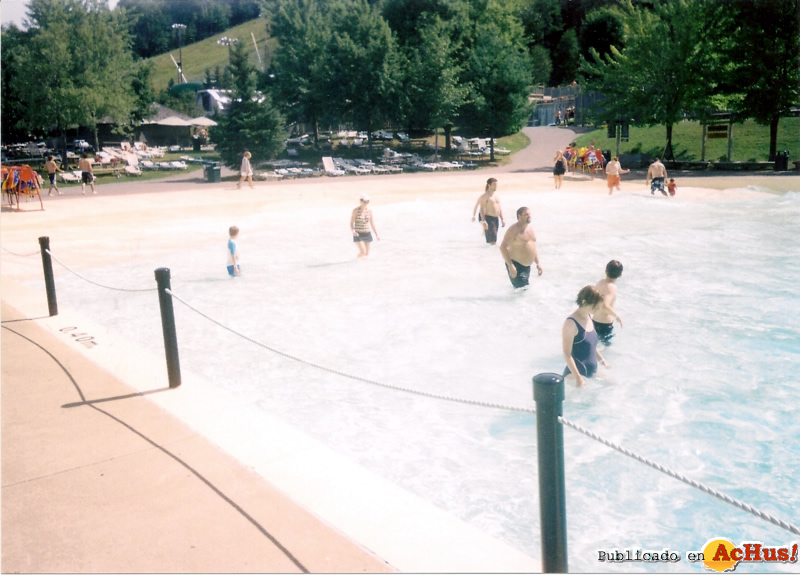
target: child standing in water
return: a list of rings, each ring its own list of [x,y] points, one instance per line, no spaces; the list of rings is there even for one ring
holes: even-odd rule
[[[236,226],[231,226],[229,229],[229,238],[227,246],[227,271],[231,277],[239,276],[241,273],[239,252],[238,249],[237,240],[239,232],[239,228]]]
[[[675,196],[677,189],[677,184],[676,184],[674,179],[670,178],[668,185],[668,191],[670,196]]]

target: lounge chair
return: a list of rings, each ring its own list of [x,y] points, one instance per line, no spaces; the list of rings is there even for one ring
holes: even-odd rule
[[[142,175],[142,171],[136,166],[129,165],[125,167],[125,173],[130,176],[140,176]]]
[[[322,157],[323,166],[325,174],[332,176],[341,176],[345,174],[345,171],[341,169],[335,167],[332,157]]]
[[[141,161],[142,168],[146,170],[157,170],[158,166],[153,162],[149,160],[145,160]]]
[[[58,175],[64,183],[81,182],[81,177],[69,172],[63,172]]]

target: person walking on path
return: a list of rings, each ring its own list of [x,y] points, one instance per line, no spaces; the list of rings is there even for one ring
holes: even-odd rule
[[[599,307],[595,312],[592,317],[599,341],[609,346],[613,337],[613,323],[615,319],[619,322],[621,328],[623,324],[621,318],[614,310],[617,293],[616,281],[622,274],[623,270],[623,266],[618,260],[610,260],[606,266],[605,271],[605,278],[598,281],[595,287],[602,296],[604,305]]]
[[[254,188],[252,179],[253,175],[252,167],[250,162],[251,154],[249,151],[245,150],[243,154],[242,159],[240,171],[240,179],[237,184],[237,188],[241,188],[242,183],[246,178],[250,188]]]
[[[605,367],[610,367],[597,349],[598,337],[591,315],[603,304],[603,297],[594,286],[585,286],[578,294],[576,302],[578,309],[565,319],[562,329],[562,352],[567,365],[562,375],[569,381],[574,381],[580,387],[585,386],[585,378],[592,378],[596,372],[599,362]]]
[[[494,178],[489,178],[486,184],[485,191],[478,199],[473,209],[472,221],[474,222],[476,218],[476,212],[478,212],[479,222],[481,222],[484,229],[486,244],[495,245],[497,240],[497,234],[500,222],[504,228],[505,223],[499,198],[494,194],[497,188],[497,180]]]
[[[654,161],[650,166],[647,175],[647,183],[649,183],[651,187],[651,193],[653,196],[657,188],[663,195],[669,197],[665,189],[664,183],[667,177],[667,172],[665,167],[658,157]]]
[[[563,177],[567,170],[567,160],[561,150],[557,150],[554,160],[554,166],[553,171],[555,187],[557,190],[561,188],[563,181]]]
[[[52,196],[54,188],[59,195],[63,195],[62,194],[57,185],[56,180],[56,176],[57,172],[64,172],[58,166],[54,160],[54,156],[50,155],[47,162],[45,163],[44,168],[47,170],[49,178],[49,185],[48,196]]]
[[[360,205],[353,210],[351,215],[350,226],[353,237],[353,242],[357,244],[359,251],[358,258],[363,258],[369,255],[370,244],[373,240],[371,230],[375,232],[375,239],[380,240],[375,224],[373,215],[368,206],[370,200],[367,194],[362,194],[360,198]]]
[[[94,183],[94,177],[92,165],[93,163],[86,152],[84,152],[78,164],[78,167],[81,171],[82,194],[85,195],[85,187],[87,183],[90,184],[93,194],[97,193]]]
[[[534,230],[530,225],[531,219],[530,208],[522,207],[517,210],[517,222],[509,227],[500,246],[500,251],[505,263],[509,278],[514,288],[522,288],[528,286],[532,264],[536,264],[538,275],[542,275],[543,271],[539,261]]]
[[[607,165],[606,170],[608,191],[611,196],[615,187],[620,192],[620,178],[621,174],[629,173],[630,171],[621,167],[618,156],[614,156],[611,161]]]

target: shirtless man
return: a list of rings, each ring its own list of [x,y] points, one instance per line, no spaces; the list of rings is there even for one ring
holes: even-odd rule
[[[488,178],[485,191],[478,199],[474,207],[472,220],[474,223],[476,211],[479,211],[480,220],[483,226],[485,235],[486,243],[492,245],[496,245],[497,233],[499,228],[498,224],[500,221],[505,228],[505,224],[499,199],[494,193],[497,187],[497,180],[494,178]]]
[[[657,157],[649,167],[646,180],[649,184],[652,180],[651,189],[651,194],[654,195],[655,190],[659,189],[664,196],[668,196],[664,186],[665,179],[667,178],[667,172],[665,167]]]
[[[78,167],[81,171],[82,192],[85,196],[85,187],[88,182],[90,184],[93,194],[97,193],[95,189],[92,165],[92,161],[85,152],[83,153],[81,159],[79,160]]]
[[[604,305],[597,308],[592,317],[599,341],[607,345],[609,345],[613,335],[613,323],[615,319],[622,325],[622,318],[614,312],[614,306],[616,301],[617,289],[615,282],[621,275],[623,270],[623,266],[618,260],[611,260],[606,267],[606,277],[595,284],[595,287],[603,297]]]
[[[50,186],[48,192],[48,196],[52,196],[54,188],[59,195],[63,195],[62,194],[58,187],[56,182],[56,178],[57,172],[64,172],[58,166],[54,159],[54,158],[51,154],[44,166],[48,173]]]
[[[534,230],[530,225],[531,217],[529,207],[520,207],[517,212],[517,222],[509,227],[500,246],[500,252],[505,262],[508,274],[512,284],[516,288],[528,286],[531,264],[536,263],[538,275],[542,275],[543,271],[539,261]]]

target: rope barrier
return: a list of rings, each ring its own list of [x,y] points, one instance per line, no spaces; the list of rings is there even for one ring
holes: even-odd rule
[[[45,250],[53,259],[70,272],[83,280],[99,287],[111,290],[126,292],[149,292],[156,291],[158,288],[134,289],[114,287],[101,284],[85,277],[73,270],[52,254],[50,250]]]
[[[653,468],[692,487],[715,497],[744,511],[754,515],[796,535],[800,535],[800,528],[725,494],[652,461],[594,433],[560,415],[559,422],[621,453]]]
[[[40,251],[33,252],[29,254],[22,254],[16,253],[4,247],[2,247],[3,250],[15,256],[24,257],[28,257],[40,254]]]
[[[384,383],[367,378],[347,373],[343,371],[305,360],[260,342],[240,333],[205,314],[182,299],[173,292],[167,288],[166,292],[185,306],[207,320],[228,331],[258,346],[284,357],[295,361],[339,376],[393,390],[404,392],[435,399],[488,408],[500,409],[510,411],[530,413],[535,414],[535,408],[509,406],[489,402],[452,397]]]
[[[441,395],[395,385],[388,384],[348,373],[313,362],[308,361],[260,342],[240,333],[205,314],[176,295],[168,288],[166,292],[185,306],[210,322],[258,346],[284,357],[315,368],[350,379],[397,391],[405,392],[425,397],[469,405],[535,414],[535,408],[518,407]],[[561,416],[559,422],[619,452],[651,467],[690,486],[737,507],[794,534],[800,535],[800,528],[707,486],[633,452]]]

